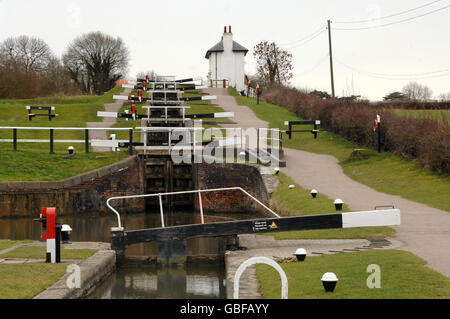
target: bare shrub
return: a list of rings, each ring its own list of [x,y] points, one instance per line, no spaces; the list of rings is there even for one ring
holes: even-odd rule
[[[346,139],[359,145],[371,148],[375,148],[375,135],[373,129],[373,123],[378,113],[382,118],[382,145],[384,150],[395,153],[407,159],[417,160],[423,167],[428,168],[440,173],[450,174],[450,124],[447,118],[440,121],[429,118],[421,118],[399,117],[392,112],[393,107],[384,103],[352,102],[335,99],[324,99],[293,88],[274,87],[265,89],[262,99],[267,102],[279,105],[293,112],[298,116],[310,120],[321,120],[322,127],[340,135]],[[421,106],[418,108],[426,108],[427,103],[415,102],[404,102],[396,103],[396,109],[400,105],[407,109],[413,106]],[[444,109],[449,103],[440,103],[436,102],[431,105]]]

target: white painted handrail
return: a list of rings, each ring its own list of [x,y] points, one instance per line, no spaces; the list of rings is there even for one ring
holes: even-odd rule
[[[161,223],[163,228],[165,227],[164,220],[162,202],[162,196],[183,194],[187,194],[198,193],[199,195],[202,193],[224,191],[239,190],[251,198],[261,206],[267,210],[276,217],[280,219],[280,216],[256,198],[240,187],[232,187],[228,188],[223,188],[203,190],[182,191],[176,192],[147,194],[137,195],[122,196],[114,197],[109,198],[106,202],[107,207],[113,211],[116,214],[118,222],[118,227],[113,229],[123,230],[121,223],[120,215],[118,211],[111,206],[110,203],[113,200],[131,199],[136,198],[159,197],[160,209],[161,219]],[[200,207],[201,214],[202,219],[202,223],[204,223],[203,212],[203,207]],[[202,206],[202,202],[200,199],[200,205]]]
[[[288,299],[288,282],[287,277],[284,271],[278,263],[273,260],[266,257],[253,257],[242,263],[238,268],[235,274],[234,280],[233,299],[239,299],[240,279],[242,274],[248,267],[259,263],[266,264],[273,267],[279,272],[281,279],[282,286],[281,291],[281,299]]]

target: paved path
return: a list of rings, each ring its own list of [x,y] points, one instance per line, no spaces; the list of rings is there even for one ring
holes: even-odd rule
[[[87,125],[88,128],[108,128],[113,126],[116,122],[116,118],[103,118],[103,122],[88,122]],[[119,100],[114,103],[105,104],[105,112],[118,112],[122,106],[123,106],[124,102]],[[106,131],[97,130],[89,131],[90,139],[99,139],[106,140],[109,136]],[[109,147],[93,147],[93,152],[102,152],[109,151],[112,149]],[[125,89],[120,95],[128,95],[131,93],[131,89]]]
[[[214,88],[203,89],[208,94],[217,96],[216,102],[219,106],[223,108],[225,112],[234,112],[235,114],[233,121],[234,124],[221,124],[222,127],[230,128],[234,127],[239,128],[259,128],[268,127],[267,122],[263,121],[256,117],[251,108],[239,106],[236,102],[234,97],[228,94],[228,89]]]
[[[400,226],[394,227],[397,231],[396,238],[405,244],[402,249],[409,251],[427,261],[427,266],[450,278],[450,212],[437,209],[397,196],[382,193],[355,181],[345,175],[336,158],[329,155],[321,155],[303,151],[284,148],[284,153],[287,167],[280,170],[293,179],[298,184],[307,189],[316,189],[331,199],[341,198],[352,211],[371,210],[378,205],[393,205],[401,210],[402,222]],[[210,89],[207,91],[218,96],[217,103],[226,110],[235,112],[235,121],[238,127],[267,127],[269,123],[257,119],[249,107],[238,106],[233,97],[229,96],[227,90],[221,89]]]
[[[450,212],[432,208],[426,205],[405,199],[399,196],[390,195],[376,191],[369,187],[353,180],[343,173],[342,168],[335,157],[327,155],[321,155],[297,150],[285,149],[285,159],[287,163],[287,167],[280,170],[289,176],[298,184],[307,189],[315,189],[332,199],[341,198],[353,211],[370,210],[379,205],[393,205],[401,210],[401,225],[393,228],[397,230],[396,238],[405,243],[404,249],[411,252],[427,261],[429,267],[450,278]]]

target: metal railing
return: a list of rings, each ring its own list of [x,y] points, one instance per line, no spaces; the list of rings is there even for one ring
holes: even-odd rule
[[[133,155],[133,133],[139,133],[143,134],[144,146],[135,146],[134,149],[144,151],[144,153],[148,150],[184,150],[191,149],[193,150],[202,149],[203,135],[199,137],[200,131],[211,132],[211,141],[218,140],[218,147],[234,146],[243,149],[248,145],[248,148],[257,151],[263,149],[263,153],[266,153],[268,144],[275,149],[282,149],[281,132],[277,129],[258,128],[249,133],[248,129],[238,128],[211,128],[207,129],[200,127],[150,127],[124,128],[116,128],[112,127],[108,128],[52,127],[0,127],[0,130],[12,130],[12,138],[8,138],[0,139],[0,142],[12,143],[15,151],[17,150],[19,142],[24,143],[50,143],[50,153],[53,153],[54,147],[54,143],[85,143],[85,152],[89,153],[89,145],[99,147],[110,147],[114,150],[121,143],[128,144],[130,155]],[[129,131],[129,139],[117,140],[115,138],[103,140],[101,139],[90,139],[89,135],[89,131]],[[18,139],[18,132],[22,130],[27,131],[49,131],[49,139],[36,139],[26,138]],[[167,133],[167,142],[159,146],[147,146],[148,138],[147,133]],[[84,139],[55,139],[54,135],[56,131],[84,131]],[[183,142],[178,145],[173,145],[175,135],[175,140],[183,135]],[[197,124],[203,121],[196,121]]]
[[[182,191],[178,192],[160,193],[137,195],[123,196],[113,197],[109,198],[106,202],[107,207],[113,211],[117,215],[118,226],[111,229],[114,231],[123,231],[124,229],[122,226],[119,212],[110,205],[111,200],[117,200],[130,199],[141,198],[158,197],[159,199],[161,222],[162,228],[165,228],[164,215],[164,211],[162,201],[162,196],[173,195],[186,194],[190,194],[197,193],[199,197],[199,202],[201,219],[201,223],[205,224],[203,211],[203,207],[201,195],[203,193],[223,191],[239,190],[241,191],[260,205],[276,217],[280,219],[280,216],[256,198],[242,188],[240,187],[231,187],[227,188],[223,188],[203,190]]]
[[[12,130],[12,139],[0,139],[0,142],[12,142],[14,151],[17,151],[18,142],[33,143],[50,143],[50,153],[53,153],[54,143],[85,143],[85,152],[89,154],[89,143],[96,142],[100,142],[104,140],[89,139],[89,131],[129,131],[129,140],[126,140],[126,142],[130,142],[130,145],[132,144],[132,138],[133,128],[91,128],[83,127],[85,128],[61,127],[0,127],[0,130]],[[34,130],[41,131],[45,130],[49,131],[49,139],[18,139],[18,131],[23,130],[29,131]],[[55,131],[84,131],[84,140],[64,140],[66,139],[59,140],[55,139],[54,136]],[[132,154],[132,147],[130,146],[130,154]]]

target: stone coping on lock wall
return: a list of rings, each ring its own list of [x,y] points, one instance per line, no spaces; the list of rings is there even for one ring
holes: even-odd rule
[[[259,170],[260,174],[262,178],[267,191],[270,197],[276,190],[279,184],[279,182],[278,177],[273,173],[275,173],[274,168],[270,167],[262,166],[257,166]]]
[[[0,182],[0,192],[4,192],[22,190],[36,191],[52,189],[60,189],[73,187],[77,185],[92,181],[92,180],[106,176],[126,168],[138,160],[136,155],[135,155],[116,163],[106,166],[84,173],[59,181],[28,181]]]
[[[94,255],[84,260],[75,261],[74,264],[79,267],[80,283],[80,287],[69,287],[67,283],[68,279],[73,273],[69,272],[64,275],[60,280],[34,297],[33,299],[79,299],[88,297],[90,293],[112,273],[116,270],[116,252],[110,249],[110,245],[107,243],[90,243],[94,245],[93,249],[103,249],[97,251]],[[78,243],[80,244],[85,246],[85,243]]]

